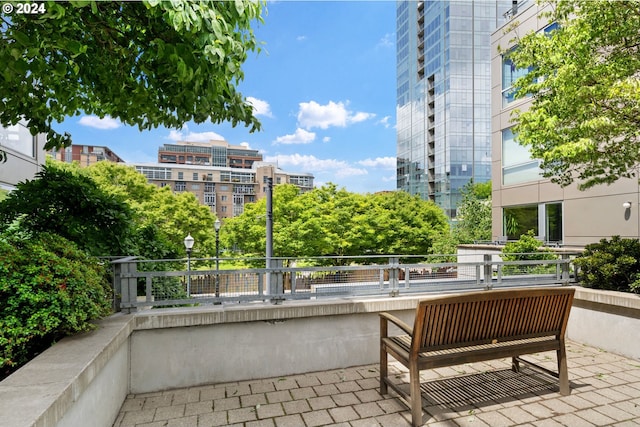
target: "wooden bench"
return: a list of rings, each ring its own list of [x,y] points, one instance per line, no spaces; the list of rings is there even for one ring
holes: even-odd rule
[[[408,402],[411,409],[413,426],[422,425],[422,405],[419,374],[421,370],[510,357],[512,358],[512,369],[517,373],[521,355],[554,350],[557,354],[557,373],[527,361],[526,363],[558,378],[560,394],[566,395],[570,394],[564,337],[575,289],[566,287],[495,290],[448,295],[421,300],[417,306],[413,328],[389,313],[380,313],[380,388],[382,394],[387,394],[388,385]],[[409,394],[402,390],[388,379],[388,353],[410,370]],[[406,335],[388,336],[389,321],[399,327]]]

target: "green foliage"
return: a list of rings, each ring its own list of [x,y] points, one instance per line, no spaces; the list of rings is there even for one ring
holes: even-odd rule
[[[602,239],[597,243],[586,245],[584,252],[573,261],[581,269],[579,278],[582,285],[589,288],[640,293],[640,242],[636,239],[623,239],[618,236],[613,236],[610,240]]]
[[[332,184],[327,185],[299,195],[299,189],[292,185],[279,185],[274,188],[273,205],[273,240],[274,256],[281,257],[374,255],[397,254],[427,254],[434,242],[444,231],[448,231],[448,222],[442,210],[433,203],[424,201],[405,192],[389,192],[366,195],[351,193]],[[226,221],[221,233],[221,239],[226,247],[235,247],[246,255],[264,257],[266,242],[266,199],[246,206],[243,214]]]
[[[85,169],[77,168],[79,172],[88,174],[102,190],[116,197],[123,197],[134,212],[134,233],[136,245],[133,254],[151,259],[184,257],[185,253],[183,241],[185,236],[190,233],[195,238],[194,257],[215,257],[215,235],[213,227],[215,216],[208,207],[201,205],[193,194],[187,192],[175,194],[168,188],[160,188],[147,182],[146,178],[132,167],[110,162],[99,162]]]
[[[125,2],[59,2],[50,0],[45,2],[46,13],[36,15],[14,14],[3,22],[0,61],[3,65],[0,81],[0,124],[6,126],[15,124],[22,119],[28,120],[31,133],[48,133],[46,148],[68,146],[72,136],[59,134],[50,127],[54,121],[62,122],[66,117],[83,113],[116,118],[127,125],[138,126],[141,131],[161,126],[177,128],[190,121],[197,123],[230,121],[234,126],[242,122],[253,131],[260,129],[260,124],[254,115],[252,106],[235,88],[244,77],[241,67],[250,51],[261,51],[250,26],[253,21],[262,22],[262,3],[248,0],[222,1],[166,1],[152,0]]]
[[[519,240],[506,243],[502,251],[502,258],[504,261],[553,260],[557,258],[549,249],[541,248],[541,242],[535,238],[533,231],[530,231],[520,236]],[[504,267],[504,274],[532,274],[549,273],[555,271],[555,265],[546,266],[542,265],[520,266],[510,266],[508,265]]]
[[[516,39],[518,48],[509,53],[518,68],[532,67],[532,71],[517,81],[517,98],[533,96],[533,105],[525,112],[516,112],[514,130],[520,143],[530,148],[533,157],[541,159],[544,176],[565,187],[576,180],[582,190],[603,183],[610,184],[622,177],[630,178],[635,176],[640,158],[640,145],[637,140],[640,120],[640,2],[629,1],[556,0],[543,2],[551,4],[549,19],[559,24],[559,29],[547,35],[543,32],[527,34]]]
[[[132,246],[132,212],[122,199],[104,192],[88,177],[55,167],[49,164],[44,166],[41,172],[36,175],[36,179],[19,183],[16,190],[10,193],[6,199],[0,202],[0,232],[4,232],[13,224],[17,223],[21,230],[35,235],[46,232],[54,233],[74,242],[82,249],[93,255],[99,256],[108,255],[124,255],[130,253]]]
[[[456,241],[461,244],[468,243],[473,243],[476,241],[486,241],[491,240],[492,223],[491,182],[477,184],[469,183],[461,190],[462,199],[457,208],[457,221],[453,229],[453,234]]]
[[[104,267],[94,258],[88,256],[73,243],[53,234],[41,233],[37,237],[25,240],[13,239],[0,239],[0,335],[0,374],[4,374],[22,364],[35,353],[43,350],[54,341],[64,336],[93,329],[91,321],[110,313],[110,290],[106,281]]]

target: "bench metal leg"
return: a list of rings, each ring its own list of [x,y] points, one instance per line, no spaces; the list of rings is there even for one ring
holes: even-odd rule
[[[561,395],[569,395],[571,391],[570,390],[568,375],[567,361],[565,345],[564,341],[562,341],[560,347],[557,351],[558,372],[559,380],[559,387]]]
[[[422,425],[422,403],[420,385],[420,379],[417,361],[410,361],[409,365],[410,375],[410,399],[412,418],[412,423],[413,427],[417,427]]]
[[[516,357],[512,357],[512,371],[516,373],[519,373],[520,371],[520,366],[519,359]]]

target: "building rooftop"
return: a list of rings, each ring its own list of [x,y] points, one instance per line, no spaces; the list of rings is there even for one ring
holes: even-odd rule
[[[567,350],[571,392],[570,396],[560,396],[555,379],[527,368],[518,373],[512,372],[507,359],[422,371],[423,421],[428,426],[620,426],[640,425],[640,362],[574,342],[567,342]],[[128,395],[113,427],[200,426],[278,426],[311,427],[328,425],[351,426],[410,426],[410,411],[395,394],[379,395],[379,367],[375,364],[343,369],[266,379],[199,386],[152,393]],[[553,353],[539,353],[530,359],[552,369],[556,359]],[[399,383],[408,385],[408,373],[398,364],[391,364],[390,371]]]

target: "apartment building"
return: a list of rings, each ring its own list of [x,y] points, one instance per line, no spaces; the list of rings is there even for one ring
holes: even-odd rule
[[[306,173],[291,173],[281,170],[274,164],[262,162],[254,162],[251,169],[228,167],[219,167],[187,164],[145,163],[131,164],[147,178],[149,182],[160,187],[169,187],[175,192],[183,192],[187,191],[193,193],[201,203],[207,206],[220,218],[234,217],[243,213],[245,204],[254,202],[266,196],[268,178],[271,178],[274,185],[289,183],[298,186],[302,192],[313,190],[313,175]]]
[[[72,144],[71,146],[60,149],[52,149],[47,153],[55,159],[64,162],[70,163],[75,161],[82,167],[87,167],[101,161],[105,160],[118,163],[124,162],[125,161],[108,147],[104,146],[84,145]]]
[[[517,33],[524,34],[530,31],[552,31],[557,25],[542,18],[540,14],[544,9],[534,1],[517,2],[509,15],[510,20],[492,34],[491,40],[492,100],[492,193],[493,206],[492,219],[492,237],[497,240],[516,239],[523,233],[532,230],[542,241],[563,246],[578,247],[616,235],[637,239],[640,235],[639,201],[640,187],[637,179],[620,179],[614,184],[597,186],[585,191],[578,190],[576,184],[563,188],[541,177],[540,162],[531,157],[529,151],[515,142],[512,130],[511,115],[514,109],[526,110],[532,98],[515,100],[513,96],[513,84],[527,69],[516,69],[509,59],[502,54],[505,50],[518,48],[511,41]],[[508,26],[515,22],[518,26],[506,32]]]
[[[211,140],[207,142],[198,142],[182,141],[161,146],[158,152],[158,163],[183,164],[251,169],[254,163],[264,160],[258,150],[251,149],[244,146],[234,146],[223,140]]]
[[[17,183],[27,180],[33,179],[38,171],[40,171],[46,160],[46,153],[44,149],[46,142],[46,134],[32,136],[25,123],[21,122],[17,124],[6,128],[0,126],[0,149],[6,153],[6,162],[0,164],[0,189],[9,190],[14,190]]]
[[[504,13],[512,7],[512,0],[465,0],[429,1],[397,0],[397,188],[433,201],[443,208],[450,219],[455,219],[457,206],[461,198],[460,190],[471,180],[477,183],[491,180],[491,82],[490,75],[491,53],[490,35],[505,19]]]

